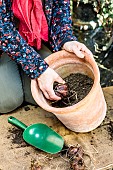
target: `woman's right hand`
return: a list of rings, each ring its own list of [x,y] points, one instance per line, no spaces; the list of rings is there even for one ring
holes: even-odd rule
[[[41,90],[46,98],[50,100],[61,100],[61,97],[58,97],[55,93],[53,89],[53,86],[54,82],[59,82],[57,83],[65,84],[65,82],[54,70],[49,67],[48,67],[44,73],[39,76],[39,78],[37,78],[38,85]]]

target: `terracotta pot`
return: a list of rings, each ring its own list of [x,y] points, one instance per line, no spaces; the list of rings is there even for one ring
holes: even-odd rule
[[[97,65],[94,59],[88,56],[85,56],[85,59],[81,59],[77,57],[76,56],[75,54],[67,52],[63,50],[52,54],[46,58],[46,61],[52,69],[53,68],[62,78],[66,77],[72,73],[81,73],[87,75],[93,79],[94,81],[93,85],[90,91],[86,97],[76,104],[72,106],[62,108],[58,108],[52,107],[48,101],[46,100],[41,91],[38,87],[36,80],[32,80],[31,83],[31,88],[32,94],[34,98],[38,105],[44,109],[49,112],[51,112],[68,128],[73,131],[78,132],[88,132],[98,127],[102,122],[105,117],[106,113],[106,104],[102,90],[100,84],[100,73]]]

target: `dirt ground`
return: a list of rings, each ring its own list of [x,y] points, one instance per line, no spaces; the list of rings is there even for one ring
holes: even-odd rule
[[[85,169],[92,170],[113,170],[113,86],[110,87],[107,87],[103,89],[108,108],[106,118],[98,128],[88,133],[81,133],[83,134],[73,132],[69,130],[51,113],[49,113],[39,107],[30,106],[30,105],[22,107],[15,111],[11,113],[0,116],[0,170],[35,170],[39,170],[35,165],[34,169],[33,169],[33,165],[40,164],[43,170],[70,170],[69,160],[66,155],[67,151],[67,148],[64,148],[62,152],[54,155],[46,153],[27,144],[22,141],[20,143],[13,140],[15,137],[19,137],[19,135],[15,136],[15,133],[13,134],[15,130],[14,126],[8,123],[7,119],[9,116],[13,116],[23,122],[28,126],[28,125],[41,122],[46,124],[59,133],[63,137],[65,141],[65,145],[68,147],[72,145],[76,146],[78,143],[83,149],[85,154],[83,158],[85,162]],[[18,140],[22,137],[20,136]]]

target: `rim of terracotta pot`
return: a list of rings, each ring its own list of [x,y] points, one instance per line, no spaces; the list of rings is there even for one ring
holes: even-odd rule
[[[94,80],[92,87],[90,91],[82,100],[75,104],[74,105],[61,108],[57,108],[50,105],[48,101],[43,95],[43,94],[40,89],[39,89],[37,84],[36,79],[31,80],[31,91],[34,98],[36,102],[40,107],[49,112],[52,112],[58,114],[63,114],[63,113],[65,114],[69,112],[74,110],[75,106],[79,109],[82,105],[85,105],[90,97],[91,96],[94,94],[95,94],[95,90],[100,83],[100,74],[99,69],[96,62],[95,62],[94,58],[90,56],[85,54],[85,58],[83,59],[77,58],[78,61],[80,61],[84,60],[84,63],[87,63],[91,65],[92,69],[92,70],[94,77],[93,82]],[[64,50],[60,50],[62,51],[59,51],[55,53],[53,53],[46,58],[45,60],[49,65],[50,67],[54,69],[56,64],[52,65],[53,61],[52,58],[56,57],[56,59],[59,59],[58,55],[59,56],[65,56],[69,57],[69,56],[73,57],[73,62],[76,55],[72,53],[70,53]],[[36,93],[37,91],[37,95]]]

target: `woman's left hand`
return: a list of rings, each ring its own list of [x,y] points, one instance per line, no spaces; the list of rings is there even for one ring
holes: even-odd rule
[[[66,50],[66,51],[75,53],[77,56],[77,57],[82,58],[84,58],[84,53],[85,53],[91,56],[92,58],[93,56],[92,52],[84,45],[84,44],[77,41],[68,41],[70,42],[66,42],[63,46],[62,49]]]

